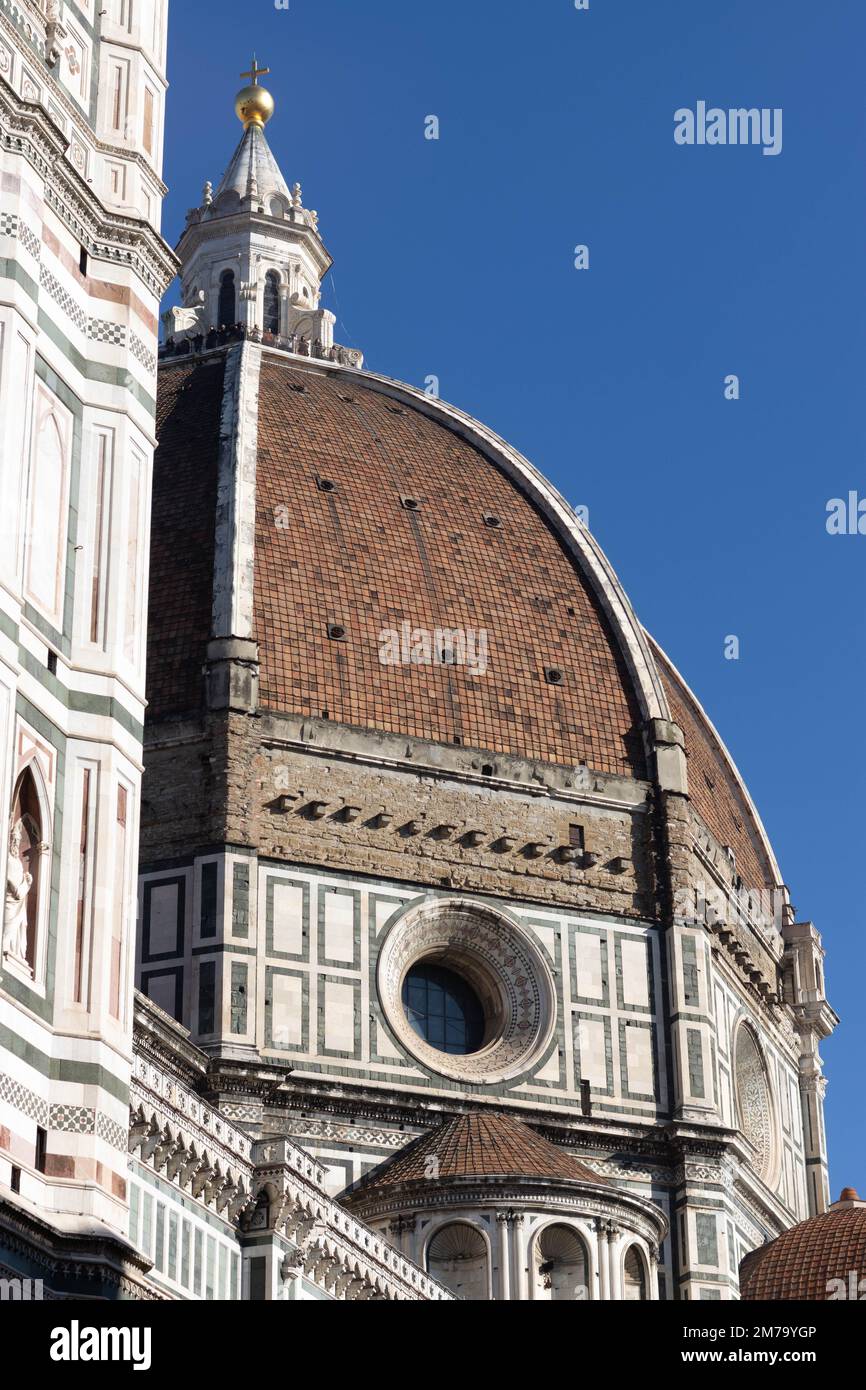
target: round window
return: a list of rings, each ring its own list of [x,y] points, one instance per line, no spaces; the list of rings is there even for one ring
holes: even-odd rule
[[[381,943],[377,968],[378,994],[388,1023],[401,1045],[428,1069],[467,1083],[488,1084],[509,1080],[526,1072],[544,1056],[551,1041],[555,1019],[555,987],[543,950],[510,914],[491,906],[459,898],[427,899],[409,906],[390,925]]]
[[[402,999],[407,1018],[413,1030],[430,1046],[444,1053],[464,1056],[478,1051],[483,1044],[485,1031],[484,1010],[474,990],[459,974],[440,965],[420,961],[407,972],[402,987]]]

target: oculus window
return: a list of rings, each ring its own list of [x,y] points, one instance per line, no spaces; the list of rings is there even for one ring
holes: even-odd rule
[[[483,1008],[472,987],[457,973],[437,964],[419,962],[408,971],[402,986],[402,1001],[411,1027],[428,1045],[443,1053],[464,1056],[479,1050],[484,1041],[485,1021]]]

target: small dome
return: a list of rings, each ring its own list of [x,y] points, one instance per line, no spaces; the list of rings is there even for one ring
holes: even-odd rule
[[[845,1188],[839,1200],[828,1211],[796,1225],[772,1241],[747,1255],[740,1265],[741,1299],[749,1301],[825,1301],[860,1297],[850,1287],[850,1272],[866,1270],[866,1202],[861,1201],[853,1188]]]
[[[417,1140],[364,1178],[352,1196],[366,1196],[374,1190],[428,1184],[435,1186],[442,1181],[461,1179],[515,1177],[553,1181],[591,1183],[607,1186],[607,1180],[591,1170],[565,1150],[548,1141],[522,1122],[503,1113],[484,1113],[457,1116]]]

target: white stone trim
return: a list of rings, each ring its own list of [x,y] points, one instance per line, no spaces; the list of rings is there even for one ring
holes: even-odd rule
[[[707,714],[701,703],[670,658],[660,645],[649,633],[645,633],[651,648],[655,648],[662,656],[694,705],[715,741],[727,768],[738,788],[753,819],[755,828],[770,865],[778,886],[784,886],[780,869],[763,823],[746,785],[724,741]]]
[[[226,356],[223,398],[220,427],[212,621],[214,638],[252,638],[253,612],[257,450],[258,446],[258,396],[262,349],[245,339]]]
[[[454,1295],[388,1242],[381,1233],[370,1228],[324,1193],[316,1178],[322,1171],[309,1156],[285,1139],[261,1141],[254,1146],[256,1193],[269,1196],[269,1227],[283,1235],[298,1251],[298,1264],[313,1282],[336,1299],[353,1301],[366,1298],[418,1301],[450,1301]]]

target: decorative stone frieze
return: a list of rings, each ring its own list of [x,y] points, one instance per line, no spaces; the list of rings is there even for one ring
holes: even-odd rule
[[[332,1296],[350,1300],[446,1301],[453,1296],[382,1238],[322,1193],[323,1172],[309,1157],[286,1139],[267,1139],[253,1146],[258,1200],[267,1196],[267,1228],[285,1236],[300,1252],[296,1269],[302,1267],[312,1281]]]
[[[0,76],[0,149],[24,157],[45,182],[44,200],[94,257],[129,267],[156,297],[160,297],[178,271],[177,259],[153,227],[141,219],[108,212],[86,182],[64,158],[68,141],[40,104],[19,101]]]

